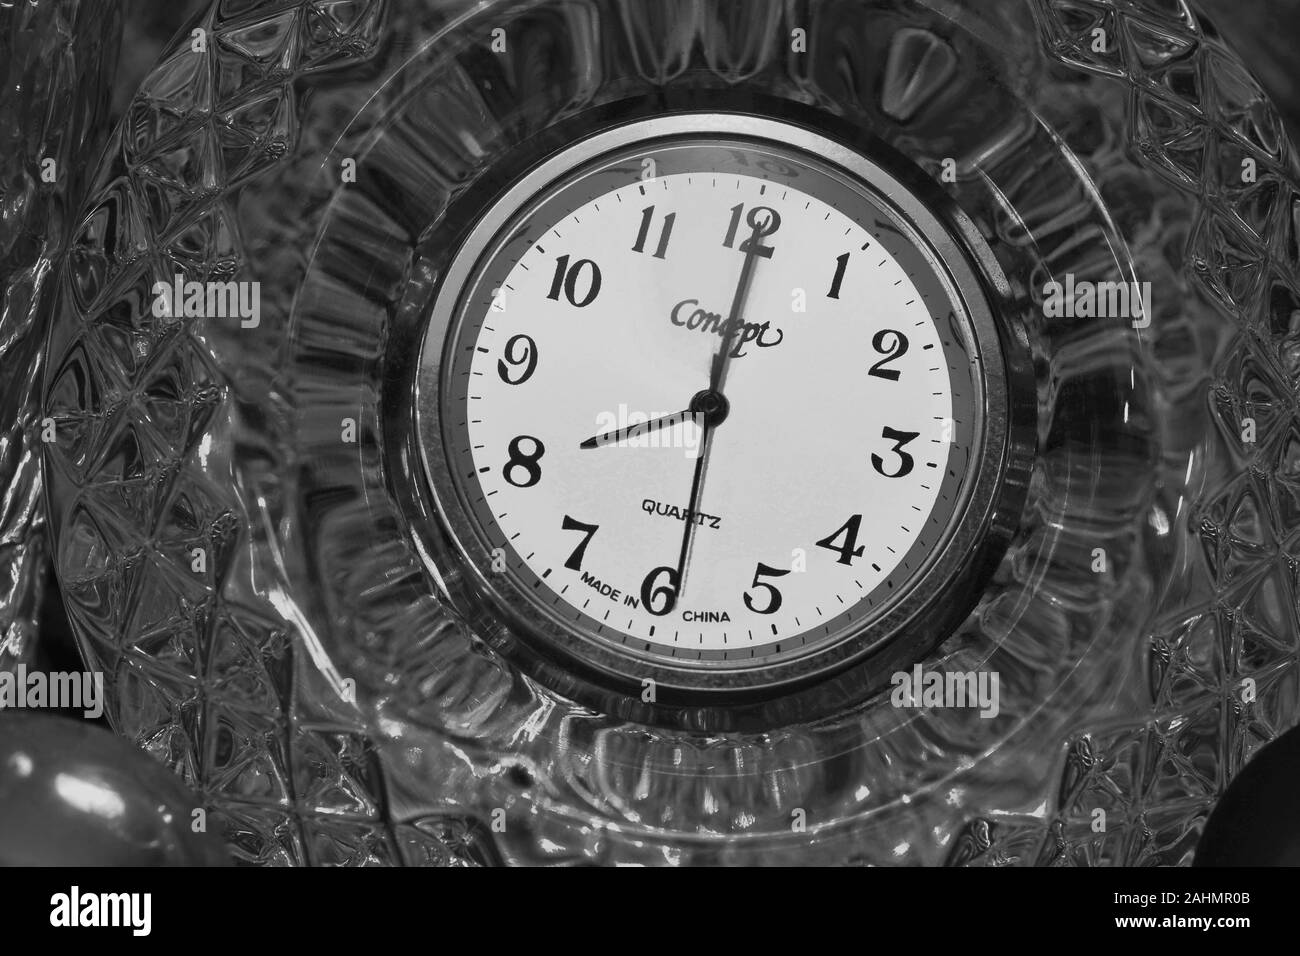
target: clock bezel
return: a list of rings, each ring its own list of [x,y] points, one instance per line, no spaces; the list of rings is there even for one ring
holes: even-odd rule
[[[1007,479],[1026,472],[1033,451],[1014,392],[1012,365],[1004,361],[1004,351],[1017,343],[994,314],[988,269],[997,267],[989,251],[969,248],[978,235],[930,180],[887,147],[858,134],[853,145],[828,134],[824,120],[812,129],[804,115],[799,122],[741,111],[688,109],[606,122],[584,137],[550,150],[486,202],[446,252],[422,341],[414,386],[417,447],[441,529],[464,570],[472,601],[486,601],[499,616],[505,644],[519,647],[568,693],[578,696],[592,682],[604,704],[609,690],[636,700],[648,678],[656,683],[657,707],[697,707],[786,698],[807,687],[833,680],[841,689],[824,697],[862,696],[881,682],[881,671],[861,672],[860,664],[887,661],[906,667],[955,623],[954,607],[968,610],[1009,537],[1023,494],[1023,481]],[[572,177],[575,170],[628,147],[707,137],[747,139],[831,167],[886,203],[894,217],[922,241],[969,319],[983,380],[982,443],[963,502],[930,559],[910,577],[886,612],[852,634],[791,660],[748,667],[683,667],[641,659],[577,633],[497,584],[509,578],[485,571],[491,559],[457,495],[442,437],[440,377],[468,285],[503,231],[542,193]],[[945,220],[935,213],[938,207],[948,207]]]

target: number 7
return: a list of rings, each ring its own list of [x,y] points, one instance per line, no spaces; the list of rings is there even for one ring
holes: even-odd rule
[[[580,571],[586,549],[599,526],[592,524],[586,524],[565,515],[563,519],[562,530],[576,530],[584,532],[585,536],[565,563],[564,567],[571,570]]]

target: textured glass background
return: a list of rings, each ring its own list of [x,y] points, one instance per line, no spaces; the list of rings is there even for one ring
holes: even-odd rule
[[[116,63],[119,11],[115,4],[88,5],[72,0],[49,0],[36,4],[0,4],[0,491],[0,669],[18,662],[66,660],[70,646],[65,640],[38,659],[38,618],[49,569],[38,436],[38,387],[44,370],[44,341],[54,306],[54,265],[68,237],[70,219],[86,187],[86,176],[107,131],[109,87]]]
[[[61,492],[62,575],[86,655],[118,678],[115,723],[219,805],[231,840],[247,860],[290,862],[443,862],[474,859],[747,859],[664,837],[647,817],[728,794],[642,791],[638,779],[592,781],[513,761],[528,741],[471,742],[486,713],[520,692],[483,673],[478,684],[439,686],[437,720],[462,719],[461,727],[406,725],[400,707],[360,715],[332,701],[328,670],[313,667],[313,628],[276,577],[284,526],[242,523],[283,514],[277,482],[257,483],[281,459],[270,438],[285,435],[266,362],[231,363],[238,350],[215,329],[184,337],[138,325],[144,295],[127,282],[140,249],[156,248],[197,274],[302,275],[303,209],[318,211],[308,183],[344,119],[361,106],[344,82],[307,102],[300,81],[314,72],[364,63],[378,51],[380,3],[223,4],[203,15],[227,43],[213,51],[212,90],[190,61],[170,54],[123,110],[126,124],[97,175],[69,266],[76,312],[93,330],[56,329],[48,409],[63,430],[56,453],[94,487],[74,499]],[[1270,110],[1244,71],[1173,2],[1147,3],[1036,3],[1043,43],[1059,63],[1039,107],[1086,165],[1146,273],[1181,290],[1182,304],[1153,328],[1163,438],[1162,493],[1150,502],[1146,548],[1162,570],[1157,615],[1125,674],[1091,673],[1092,685],[1120,675],[1106,720],[1097,711],[1064,742],[1060,779],[1040,793],[1004,751],[954,779],[951,791],[786,849],[805,858],[891,862],[1086,863],[1183,862],[1214,796],[1261,743],[1296,720],[1294,542],[1298,442],[1291,396],[1297,372],[1295,166]],[[228,560],[218,579],[198,584],[175,572],[168,554],[198,540]],[[503,81],[531,91],[547,65],[578,63],[562,50],[517,65]],[[1243,148],[1266,170],[1258,189],[1242,190],[1231,176]],[[482,838],[485,818],[500,806],[518,822],[495,849]],[[1127,41],[1112,57],[1093,55],[1086,38],[1096,22]],[[715,51],[710,67],[744,65],[755,52],[736,23],[737,46]],[[1047,642],[1019,647],[1026,680],[1049,669]],[[161,486],[179,475],[189,492],[155,523]],[[1242,707],[1233,691],[1243,674],[1260,678],[1261,700]],[[1118,822],[1104,838],[1090,833],[1088,811],[1103,805]],[[1233,442],[1243,416],[1259,420],[1262,438],[1253,449]],[[165,533],[149,550],[130,545],[132,529],[157,523]],[[653,43],[633,49],[666,74],[678,66]],[[1057,196],[1021,197],[1045,228]],[[770,741],[736,746],[728,760],[760,760]],[[196,138],[186,151],[161,149],[179,126]],[[149,470],[180,446],[190,451],[169,474]],[[1035,622],[1039,635],[1067,636],[1062,617]],[[828,788],[824,779],[782,782],[791,793]],[[203,96],[231,105],[210,127]],[[584,28],[581,3],[556,37]],[[657,39],[671,21],[636,24]],[[383,622],[359,621],[359,638],[379,632]],[[254,178],[277,168],[280,179],[259,189]],[[1057,210],[1076,229],[1083,207]],[[288,317],[290,285],[280,280],[286,297],[272,307]],[[636,796],[638,815],[609,805]],[[397,601],[405,581],[379,593]],[[473,88],[444,87],[468,102]],[[1287,70],[1260,69],[1284,85]],[[937,755],[954,741],[934,739]],[[677,759],[701,759],[690,746]]]

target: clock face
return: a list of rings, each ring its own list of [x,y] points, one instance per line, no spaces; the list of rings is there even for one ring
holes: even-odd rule
[[[422,360],[421,389],[436,390],[436,422],[421,421],[426,464],[449,530],[489,594],[529,637],[597,670],[697,689],[759,689],[854,658],[899,625],[899,605],[933,599],[944,583],[924,579],[961,524],[977,465],[986,455],[990,395],[968,288],[961,288],[930,240],[897,206],[900,186],[857,156],[857,172],[830,160],[830,146],[776,123],[715,117],[713,131],[665,133],[662,122],[641,123],[554,157],[498,202],[461,249],[446,276]]]

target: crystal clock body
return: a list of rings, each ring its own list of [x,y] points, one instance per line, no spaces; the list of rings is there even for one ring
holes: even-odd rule
[[[436,298],[420,365],[420,426],[426,471],[443,521],[482,593],[539,657],[655,704],[732,706],[786,696],[837,674],[846,693],[879,685],[882,663],[936,638],[944,615],[969,609],[950,602],[982,571],[974,559],[1006,484],[1008,379],[995,319],[963,249],[923,199],[888,164],[796,123],[735,113],[687,113],[620,123],[548,154],[496,196],[456,249]]]

